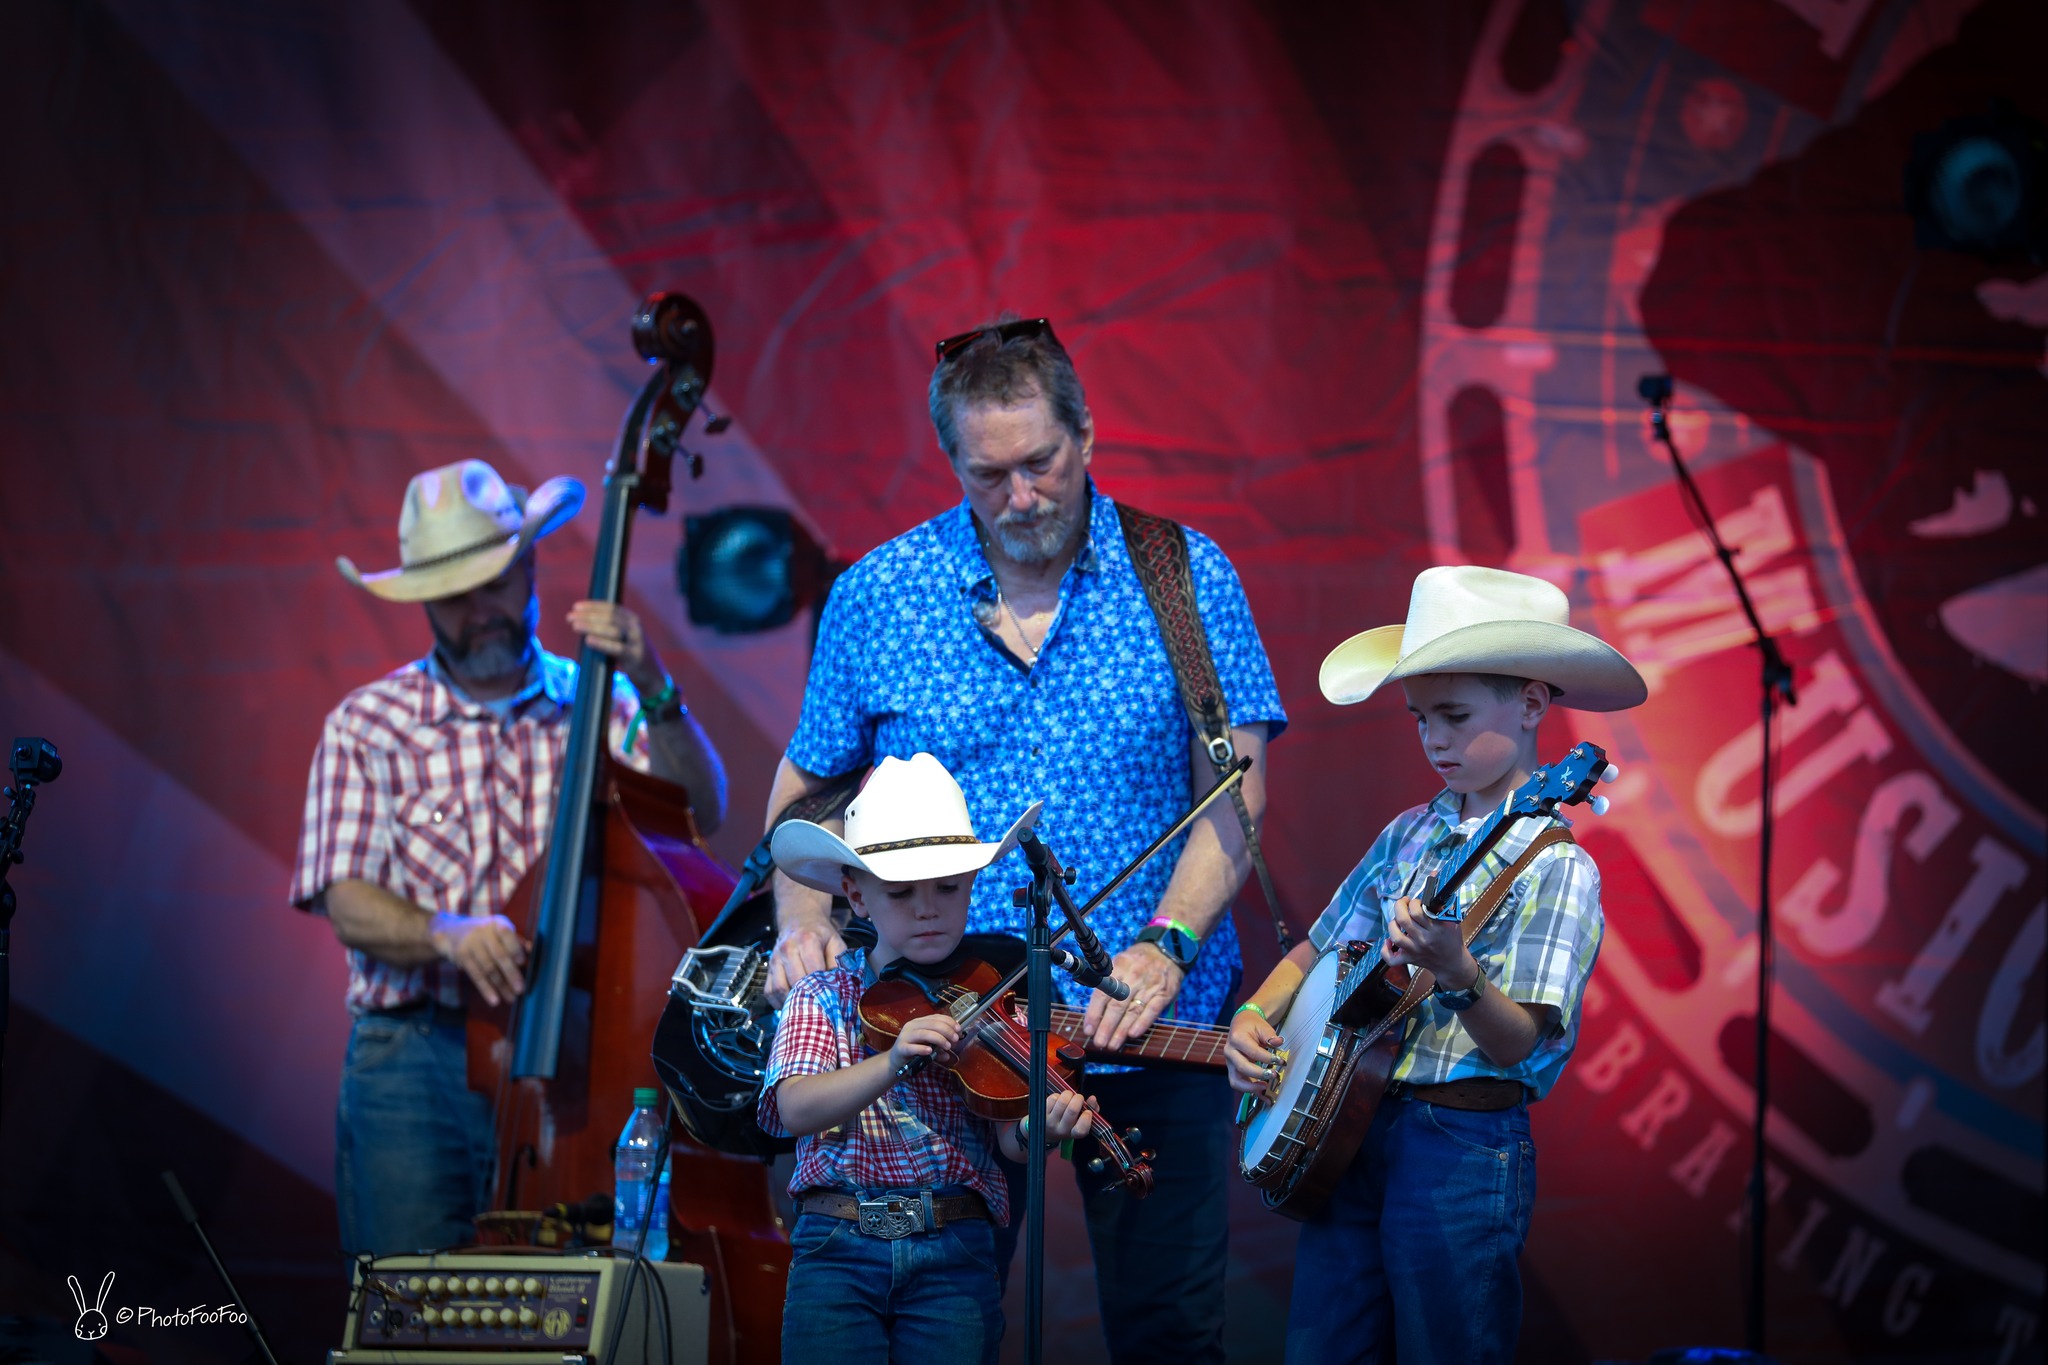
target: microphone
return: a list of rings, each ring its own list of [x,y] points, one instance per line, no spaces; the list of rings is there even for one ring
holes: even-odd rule
[[[1132,991],[1128,985],[1109,974],[1112,965],[1105,956],[1103,967],[1099,968],[1083,961],[1065,948],[1056,947],[1051,950],[1054,962],[1081,984],[1098,989],[1115,1000],[1124,1001],[1130,997]]]
[[[1661,407],[1673,398],[1674,386],[1671,377],[1667,374],[1647,374],[1639,377],[1637,384],[1637,392],[1642,399],[1653,407]]]

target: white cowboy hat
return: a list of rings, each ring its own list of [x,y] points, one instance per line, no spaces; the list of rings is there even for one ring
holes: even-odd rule
[[[1321,690],[1332,703],[1346,705],[1364,701],[1386,683],[1423,674],[1457,672],[1489,673],[1539,680],[1552,686],[1559,706],[1592,711],[1623,710],[1640,704],[1648,698],[1646,684],[1633,666],[1609,645],[1568,625],[1569,601],[1560,588],[1534,577],[1478,566],[1439,566],[1422,571],[1414,582],[1406,625],[1380,627],[1352,636],[1329,653],[1318,672]]]
[[[789,820],[775,829],[770,848],[777,866],[793,880],[815,889],[838,893],[843,867],[858,867],[885,881],[902,883],[977,871],[1009,853],[1035,825],[1043,802],[1034,802],[996,844],[977,838],[964,796],[953,776],[932,754],[920,752],[908,760],[884,757],[844,813],[844,839],[814,822]]]
[[[562,526],[582,508],[586,492],[580,482],[566,477],[551,478],[529,496],[509,486],[488,463],[472,459],[420,473],[408,483],[399,524],[400,568],[363,574],[347,556],[335,561],[343,577],[381,599],[398,602],[423,602],[459,595],[495,579],[534,542]]]

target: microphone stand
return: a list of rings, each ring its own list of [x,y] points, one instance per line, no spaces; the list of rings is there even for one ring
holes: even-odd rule
[[[54,781],[61,773],[63,764],[55,746],[40,737],[21,737],[13,742],[8,765],[15,784],[4,792],[11,804],[5,819],[0,821],[0,1061],[4,1061],[4,1047],[11,1002],[11,922],[17,907],[16,893],[6,882],[12,866],[25,861],[21,848],[39,784]],[[4,1099],[4,1087],[0,1087],[0,1099]]]
[[[243,1317],[243,1325],[267,1365],[279,1365],[253,1311],[243,1297],[216,1252],[182,1186],[174,1172],[167,1169],[161,1172],[161,1177],[182,1219],[197,1237],[215,1272]]]
[[[1044,1142],[1048,1093],[1046,1071],[1050,1052],[1052,940],[1049,921],[1057,864],[1043,844],[1032,835],[1025,845],[1032,872],[1031,885],[1015,890],[1015,903],[1029,910],[1026,965],[1028,1026],[1030,1038],[1029,1090],[1026,1135],[1026,1200],[1024,1237],[1026,1252],[1026,1362],[1039,1365],[1043,1358],[1044,1240],[1046,1153]]]
[[[1192,807],[1084,905],[1077,907],[1067,889],[1075,880],[1075,870],[1063,867],[1048,846],[1032,832],[1019,841],[1033,876],[1029,885],[1014,890],[1014,904],[1029,911],[1026,962],[959,1022],[966,1028],[1024,977],[1027,993],[1027,1022],[1031,1045],[1026,1142],[1026,1201],[1024,1236],[1026,1263],[1026,1325],[1025,1358],[1029,1365],[1043,1365],[1043,1331],[1046,1152],[1044,1136],[1051,1026],[1052,968],[1056,960],[1077,980],[1122,1001],[1130,989],[1110,975],[1113,964],[1085,917],[1122,883],[1198,817],[1211,802],[1241,781],[1252,762],[1240,757]],[[1071,933],[1082,950],[1082,961],[1054,947],[1057,939]],[[1057,900],[1065,921],[1057,937],[1050,930],[1049,912]]]
[[[1760,661],[1762,755],[1759,770],[1760,819],[1757,930],[1757,987],[1752,1165],[1748,1186],[1748,1287],[1745,1316],[1745,1349],[1760,1356],[1764,1350],[1766,1313],[1765,1238],[1768,1199],[1765,1176],[1769,1021],[1774,957],[1771,909],[1771,874],[1775,827],[1773,723],[1780,697],[1785,705],[1797,705],[1792,670],[1762,622],[1733,559],[1735,554],[1723,541],[1701,493],[1673,440],[1665,408],[1674,391],[1669,375],[1645,375],[1638,382],[1638,392],[1649,404],[1653,435],[1666,449],[1685,495],[1731,583],[1754,635]]]

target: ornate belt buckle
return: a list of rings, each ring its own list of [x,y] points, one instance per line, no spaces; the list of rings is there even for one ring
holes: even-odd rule
[[[863,1234],[885,1240],[895,1240],[925,1230],[928,1225],[929,1194],[923,1200],[900,1196],[859,1200],[860,1219],[859,1228]]]

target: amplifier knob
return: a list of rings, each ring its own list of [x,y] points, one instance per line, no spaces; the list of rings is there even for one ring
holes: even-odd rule
[[[470,1275],[465,1282],[464,1287],[468,1293],[473,1295],[482,1291],[482,1281],[480,1277]]]
[[[412,1294],[417,1295],[425,1288],[425,1281],[420,1276],[413,1276],[407,1282],[407,1288]]]
[[[504,1283],[498,1276],[492,1276],[485,1279],[484,1289],[486,1293],[495,1296],[499,1294],[504,1287]]]
[[[537,1278],[530,1276],[524,1279],[521,1287],[525,1295],[532,1297],[540,1295],[541,1283]]]
[[[518,1323],[524,1327],[533,1327],[538,1321],[538,1314],[530,1307],[521,1307],[518,1311]]]
[[[473,1325],[477,1322],[478,1316],[477,1311],[472,1308],[466,1307],[461,1310],[459,1315],[461,1323],[466,1326]]]
[[[498,1320],[498,1311],[491,1307],[484,1307],[480,1313],[480,1321],[483,1326],[495,1326]]]
[[[434,1295],[440,1295],[448,1285],[442,1276],[437,1274],[429,1278],[427,1282],[427,1292]]]
[[[439,1323],[441,1316],[440,1310],[430,1305],[424,1308],[422,1312],[422,1321],[430,1327]]]

